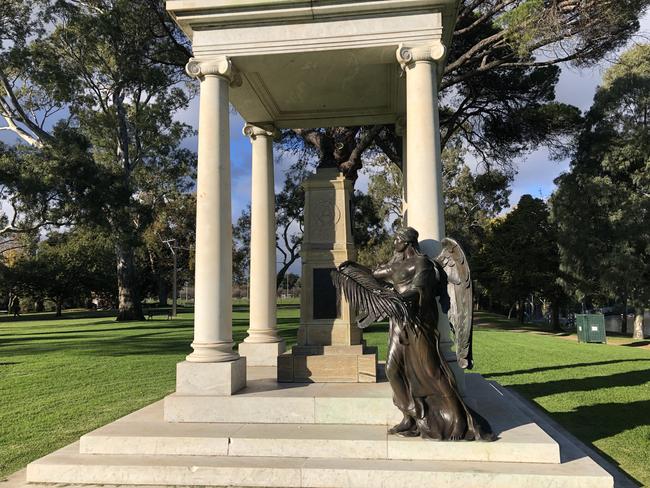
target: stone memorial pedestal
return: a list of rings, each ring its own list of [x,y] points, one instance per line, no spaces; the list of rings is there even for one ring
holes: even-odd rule
[[[499,438],[494,442],[440,442],[387,435],[387,427],[401,420],[401,413],[393,406],[390,386],[385,380],[370,384],[280,384],[275,382],[275,368],[250,367],[247,387],[234,395],[197,397],[177,393],[81,437],[79,441],[31,463],[26,469],[26,482],[43,483],[179,486],[219,486],[303,488],[372,488],[390,486],[405,488],[435,487],[440,488],[550,488],[614,488],[613,477],[559,431],[537,419],[534,411],[507,390],[474,374],[468,375],[469,400],[494,428]],[[29,488],[24,482],[10,488]]]
[[[338,297],[329,273],[340,264],[356,258],[352,237],[351,222],[351,210],[352,184],[334,168],[322,168],[304,182],[305,194],[305,225],[301,255],[302,264],[301,320],[298,335],[298,344],[289,352],[278,357],[278,382],[376,382],[377,349],[366,346],[362,339],[362,332],[357,326],[350,306],[343,297]]]

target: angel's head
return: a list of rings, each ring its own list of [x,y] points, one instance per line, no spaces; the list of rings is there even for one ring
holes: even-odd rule
[[[395,247],[395,251],[401,253],[405,252],[409,247],[411,247],[419,252],[419,247],[418,240],[419,234],[414,228],[410,227],[403,227],[396,231],[394,241]]]

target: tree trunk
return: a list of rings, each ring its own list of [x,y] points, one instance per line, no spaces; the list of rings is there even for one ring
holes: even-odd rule
[[[167,306],[169,292],[167,284],[163,278],[159,276],[158,281],[158,297],[159,307],[163,307]]]
[[[57,317],[61,317],[62,315],[62,298],[59,297],[56,301],[55,303],[56,305],[56,309],[55,316]]]
[[[518,304],[517,313],[517,321],[522,324],[524,323],[524,319],[525,317],[524,315],[525,311],[524,300],[519,300]]]
[[[561,332],[559,317],[560,313],[560,307],[557,301],[553,300],[551,304],[551,327],[553,331]]]
[[[634,326],[633,339],[644,339],[644,315],[645,309],[642,307],[635,307],[635,315]]]
[[[134,250],[131,244],[127,242],[119,242],[116,247],[117,269],[118,295],[118,308],[117,321],[121,321],[144,320],[137,284],[134,259]]]
[[[284,263],[278,272],[276,276],[276,290],[281,288],[284,278],[291,265],[296,261],[299,256],[297,255],[291,257],[288,262]]]
[[[625,335],[626,333],[627,335],[627,326],[628,306],[628,302],[627,297],[624,297],[623,302],[623,315],[621,323],[621,334]]]
[[[36,300],[35,305],[35,311],[38,312],[43,312],[45,309],[44,304],[44,300],[40,298]]]

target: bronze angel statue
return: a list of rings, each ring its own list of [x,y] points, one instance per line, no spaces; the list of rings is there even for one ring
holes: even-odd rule
[[[398,231],[395,237],[395,253],[391,260],[374,271],[351,261],[343,263],[332,275],[337,290],[342,293],[357,312],[359,327],[364,328],[376,321],[390,319],[389,342],[386,366],[386,374],[393,391],[393,402],[403,412],[404,419],[388,431],[392,434],[440,440],[494,440],[495,436],[486,420],[467,406],[461,398],[453,374],[440,350],[439,342],[437,297],[443,312],[447,313],[454,333],[458,363],[463,368],[472,369],[472,292],[469,268],[463,251],[456,241],[448,238],[443,240],[441,253],[433,260],[420,251],[417,231],[409,226]]]

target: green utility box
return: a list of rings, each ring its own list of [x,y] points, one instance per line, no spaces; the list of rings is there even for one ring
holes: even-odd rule
[[[586,343],[606,343],[605,317],[601,314],[575,314],[578,341]]]

